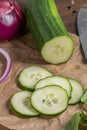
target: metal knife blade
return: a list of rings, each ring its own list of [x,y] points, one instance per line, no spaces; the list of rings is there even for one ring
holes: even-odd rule
[[[77,25],[79,36],[81,43],[81,47],[82,45],[83,51],[86,59],[87,61],[87,9],[85,8],[81,8],[79,11],[77,18]]]

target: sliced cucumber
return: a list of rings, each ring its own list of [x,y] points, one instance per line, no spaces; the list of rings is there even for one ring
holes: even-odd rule
[[[36,44],[38,49],[39,49],[41,55],[46,62],[53,64],[58,64],[63,63],[70,59],[73,53],[74,48],[74,44],[73,40],[69,35],[68,31],[63,22],[58,11],[58,9],[55,3],[55,0],[37,0],[37,4],[36,5],[36,0],[25,0],[27,1],[25,5],[25,12],[27,24],[30,29],[31,32],[34,40]]]
[[[69,101],[69,104],[72,105],[78,103],[81,99],[82,96],[84,92],[83,86],[76,80],[74,79],[70,79],[69,77],[69,81],[72,87],[71,97]]]
[[[38,81],[41,79],[42,79],[46,77],[54,75],[51,73],[51,72],[44,68],[39,66],[33,66],[23,69],[18,78],[18,80],[22,88],[25,89],[34,90],[34,86],[37,82]]]
[[[35,117],[39,115],[39,113],[34,110],[31,106],[30,99],[32,93],[28,91],[20,91],[22,92],[17,92],[14,94],[13,95],[11,98],[11,105],[14,111],[20,115],[22,116],[29,117]]]
[[[68,104],[68,96],[66,90],[61,87],[57,85],[52,85],[50,86],[46,86],[42,88],[36,89],[33,93],[31,97],[31,101],[32,105],[36,111],[40,112],[41,114],[50,116],[55,115],[56,115],[62,112],[67,108]]]
[[[87,91],[85,91],[81,98],[81,102],[87,105]]]
[[[67,79],[67,78],[60,76],[49,76],[51,77],[47,77],[38,81],[36,85],[35,84],[35,89],[43,87],[49,85],[58,85],[62,87],[66,90],[69,97],[70,99],[71,93],[71,89],[72,91],[71,85]]]
[[[72,57],[73,49],[74,49],[73,42],[71,38],[69,36],[65,35],[66,36],[61,36],[53,38],[53,39],[46,42],[41,51],[41,54],[44,60],[50,63],[57,64],[63,63],[70,59],[71,55]]]

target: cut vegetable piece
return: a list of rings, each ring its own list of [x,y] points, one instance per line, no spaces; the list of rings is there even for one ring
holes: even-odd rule
[[[71,97],[69,101],[69,104],[72,105],[78,103],[81,99],[82,96],[84,92],[83,86],[76,80],[74,79],[70,79],[69,77],[69,81],[72,87]]]
[[[67,93],[62,87],[54,85],[50,86],[46,86],[42,88],[36,89],[33,93],[31,97],[31,101],[32,105],[34,108],[35,109],[39,112],[44,115],[53,116],[51,115],[56,115],[62,112],[67,108],[68,104],[68,97]]]
[[[14,111],[20,115],[22,116],[29,117],[35,117],[39,115],[39,113],[34,110],[31,105],[30,98],[32,93],[28,91],[23,91],[19,92],[16,92],[11,98],[11,105]]]
[[[72,43],[71,37],[70,39],[68,36],[59,36],[61,37],[56,37],[53,39],[45,43],[45,44],[42,49],[41,53],[43,58],[44,58],[44,60],[49,62],[50,63],[56,64],[65,62],[71,57],[73,49],[73,44],[69,44]]]
[[[34,86],[37,82],[38,81],[43,78],[54,75],[51,73],[51,72],[44,68],[39,66],[33,66],[26,68],[22,70],[19,76],[18,80],[22,88],[25,89],[34,90]]]
[[[38,81],[36,85],[35,84],[35,89],[45,87],[43,86],[52,85],[58,85],[62,87],[66,90],[69,97],[70,99],[71,93],[71,89],[72,91],[71,85],[68,80],[64,77],[60,76],[49,76],[51,77],[47,77]]]
[[[74,45],[73,41],[68,32],[63,22],[57,9],[57,7],[54,0],[38,0],[36,3],[36,0],[27,0],[26,5],[26,14],[25,12],[28,27],[29,27],[35,42],[36,42],[37,47],[39,50],[44,60],[49,63],[55,64],[59,64],[67,61],[72,55],[74,47]]]
[[[85,92],[84,93],[81,98],[81,102],[87,105],[87,91]]]

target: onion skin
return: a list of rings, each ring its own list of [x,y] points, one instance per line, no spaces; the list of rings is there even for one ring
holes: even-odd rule
[[[14,0],[0,0],[0,40],[12,40],[20,36],[21,36],[24,31],[25,26],[24,23],[25,22],[24,19],[24,14],[21,8],[18,3]]]

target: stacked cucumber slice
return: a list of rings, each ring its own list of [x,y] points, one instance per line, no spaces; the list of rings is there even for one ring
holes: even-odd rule
[[[42,114],[50,116],[52,115],[56,115],[62,112],[67,108],[68,100],[68,96],[65,90],[61,87],[57,85],[54,85],[50,86],[46,86],[42,88],[38,89],[35,91],[33,93],[31,97],[32,106],[33,106],[35,110],[36,110]]]
[[[52,85],[58,85],[65,89],[66,90],[69,97],[70,99],[71,93],[72,88],[70,83],[68,82],[67,78],[60,76],[49,76],[51,77],[47,77],[43,79],[39,80],[35,86],[35,89],[45,87],[43,86]]]
[[[13,110],[20,115],[24,116],[25,117],[35,117],[41,115],[50,116],[57,115],[61,113],[65,110],[67,109],[68,105],[72,105],[77,103],[80,102],[81,98],[84,93],[84,91],[83,87],[78,81],[74,79],[68,78],[61,76],[57,76],[53,75],[53,73],[43,67],[39,66],[32,66],[22,70],[19,75],[18,80],[22,89],[26,89],[27,90],[23,90],[12,95],[10,102]]]
[[[32,93],[28,91],[19,91],[21,92],[17,92],[14,94],[13,95],[11,98],[11,105],[14,111],[16,112],[22,116],[30,117],[34,117],[39,115],[39,113],[35,111],[32,107],[30,102],[30,98]]]
[[[69,77],[69,81],[72,87],[72,91],[70,101],[69,99],[69,104],[72,104],[70,105],[78,103],[81,99],[82,94],[83,96],[84,91],[82,86],[77,80],[71,79]]]
[[[46,77],[54,75],[49,71],[46,69],[42,67],[36,66],[32,66],[27,68],[26,68],[22,70],[20,74],[18,79],[21,87],[24,89],[30,90],[34,90],[34,86],[37,82],[38,81],[41,79],[45,78]]]

